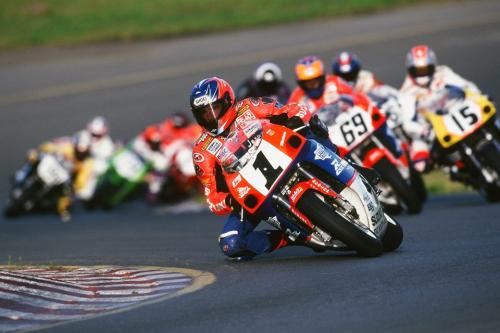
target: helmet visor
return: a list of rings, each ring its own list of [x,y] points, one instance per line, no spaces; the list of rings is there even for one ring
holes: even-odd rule
[[[211,103],[206,105],[194,108],[193,112],[198,124],[208,131],[213,132],[217,130],[218,126],[218,120],[225,112],[225,108],[223,103],[219,102]]]
[[[415,78],[418,77],[423,77],[427,76],[429,77],[433,75],[435,70],[435,66],[433,65],[430,65],[426,66],[420,66],[418,67],[412,66],[408,69],[409,75]]]

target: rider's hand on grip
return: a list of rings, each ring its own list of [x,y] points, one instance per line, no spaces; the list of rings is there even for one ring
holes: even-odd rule
[[[292,116],[294,117],[289,118],[286,123],[286,127],[287,127],[294,130],[302,127],[305,125],[301,118],[297,116]]]
[[[327,126],[325,125],[323,121],[321,121],[317,115],[313,115],[310,120],[309,123],[310,128],[314,135],[321,138],[325,138],[325,139],[329,138],[329,135]]]
[[[232,209],[234,211],[238,210],[241,207],[237,201],[229,194],[228,194],[225,199],[225,201],[226,205]]]

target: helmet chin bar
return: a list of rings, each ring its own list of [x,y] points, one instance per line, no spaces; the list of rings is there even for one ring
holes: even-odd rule
[[[417,84],[421,86],[425,86],[429,85],[431,81],[431,77],[429,76],[420,76],[422,77],[418,77],[414,78],[414,79]]]

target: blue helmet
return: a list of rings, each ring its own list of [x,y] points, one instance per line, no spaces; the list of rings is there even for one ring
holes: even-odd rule
[[[232,87],[224,80],[217,77],[213,77],[202,80],[193,87],[190,97],[191,110],[195,119],[201,127],[213,135],[220,135],[232,124],[236,117],[236,110],[234,109],[235,97]]]
[[[354,83],[357,79],[359,73],[361,69],[361,63],[359,59],[355,54],[348,52],[344,51],[337,56],[334,60],[332,66],[332,70],[333,74],[340,77],[349,83]]]

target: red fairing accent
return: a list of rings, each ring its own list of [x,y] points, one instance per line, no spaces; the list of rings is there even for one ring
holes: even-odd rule
[[[306,226],[310,228],[310,231],[312,231],[314,227],[314,226],[308,218],[300,212],[297,208],[293,207],[290,208],[291,212],[299,218]]]
[[[218,151],[222,148],[225,138],[221,136],[216,137],[212,136],[207,132],[203,132],[193,148],[194,164],[198,179],[204,187],[207,198],[207,202],[211,211],[218,215],[228,214],[233,210],[224,203],[228,193],[217,191],[217,185],[215,171],[218,166],[216,156]],[[237,116],[230,128],[232,129],[241,122],[253,119],[265,119],[277,115],[286,114],[290,117],[294,116],[298,116],[306,122],[311,118],[311,112],[305,107],[298,104],[288,104],[282,107],[277,107],[275,103],[260,103],[261,99],[252,99],[249,98],[237,103],[235,107]]]
[[[374,148],[369,151],[366,155],[363,161],[363,165],[366,167],[370,168],[374,166],[378,161],[384,157],[387,157],[392,164],[397,165],[399,164],[397,159],[385,149],[381,148]]]

